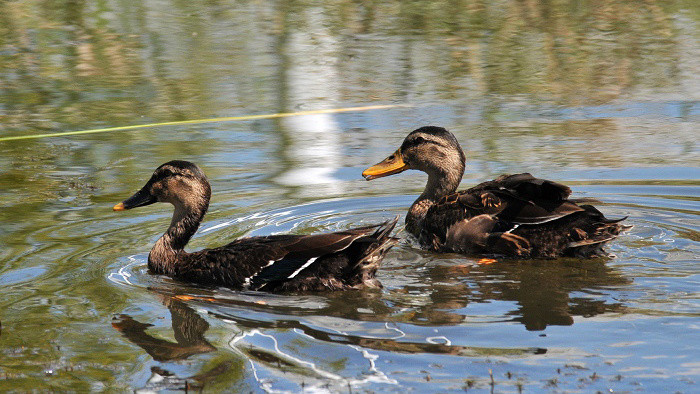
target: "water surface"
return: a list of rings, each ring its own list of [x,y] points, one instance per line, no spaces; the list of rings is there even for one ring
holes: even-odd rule
[[[431,391],[556,392],[695,392],[700,375],[699,342],[700,162],[696,131],[700,125],[700,7],[690,0],[630,5],[613,2],[481,2],[475,1],[351,2],[112,2],[11,1],[0,4],[0,137],[27,135],[169,121],[375,105],[396,105],[383,109],[236,122],[222,122],[0,142],[0,390],[115,391],[152,390],[375,392]],[[506,260],[484,265],[475,257],[421,252],[398,226],[402,241],[388,254],[378,275],[384,289],[295,295],[277,295],[196,287],[146,273],[148,250],[168,225],[171,209],[163,204],[115,214],[110,207],[137,191],[159,164],[176,158],[198,162],[213,183],[212,207],[188,250],[222,244],[238,236],[333,231],[403,215],[427,179],[416,171],[366,183],[360,171],[394,151],[408,131],[427,123],[453,130],[469,157],[462,188],[503,173],[526,171],[572,185],[575,197],[595,198],[606,217],[625,217],[635,227],[608,247],[612,259]]]

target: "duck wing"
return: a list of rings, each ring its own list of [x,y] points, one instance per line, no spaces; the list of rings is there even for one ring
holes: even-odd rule
[[[571,193],[571,189],[565,185],[551,181],[534,177],[528,173],[523,173],[512,175],[504,175],[494,180],[485,182],[465,191],[473,198],[478,196],[481,201],[482,213],[495,215],[500,219],[516,224],[539,224],[558,219],[576,212],[582,212],[582,208],[567,199]]]
[[[260,289],[269,283],[286,281],[292,279],[322,256],[328,255],[342,251],[352,244],[355,240],[372,232],[374,228],[364,228],[339,232],[309,235],[294,236],[289,239],[280,240],[275,236],[270,236],[272,245],[267,245],[277,252],[274,259],[270,259],[264,267],[247,279],[249,288],[255,290]]]
[[[577,205],[575,201],[567,199],[571,192],[567,186],[554,182],[537,178],[527,173],[512,175],[505,175],[463,191],[444,197],[429,209],[424,220],[419,239],[422,244],[436,250],[448,250],[467,253],[481,251],[510,256],[551,258],[562,255],[582,257],[606,255],[602,248],[603,244],[613,239],[630,227],[619,224],[624,218],[614,220],[606,219],[600,211],[590,205]]]
[[[386,239],[397,220],[393,220],[379,225],[367,226],[337,232],[309,235],[277,235],[241,238],[219,248],[207,249],[186,255],[175,276],[180,279],[198,283],[256,290],[261,289],[271,283],[279,283],[293,279],[301,272],[320,258],[340,252],[346,249],[359,239],[380,235]]]
[[[534,177],[528,173],[504,175],[492,180],[481,183],[471,188],[444,197],[427,210],[420,237],[421,242],[435,248],[444,243],[448,229],[457,223],[484,214],[491,216],[499,222],[500,231],[506,231],[514,225],[527,224],[532,225],[545,223],[585,210],[567,199],[571,192],[570,188],[562,184]]]

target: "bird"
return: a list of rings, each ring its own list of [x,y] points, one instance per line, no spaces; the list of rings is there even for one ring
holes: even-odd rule
[[[398,150],[379,163],[364,170],[362,174],[366,181],[399,173],[409,169],[421,170],[429,175],[425,189],[410,207],[406,216],[406,231],[416,237],[421,247],[434,251],[467,254],[482,254],[520,258],[545,258],[571,257],[588,258],[607,255],[602,246],[630,227],[619,223],[627,218],[609,220],[597,209],[581,200],[570,200],[571,189],[563,184],[535,177],[528,173],[504,175],[462,191],[456,192],[465,170],[466,157],[456,137],[445,128],[434,126],[423,126],[409,133]]]
[[[399,239],[389,236],[398,221],[398,216],[380,224],[354,228],[341,231],[309,235],[285,234],[239,238],[223,246],[186,253],[184,248],[197,230],[208,208],[211,196],[210,183],[203,172],[196,164],[182,160],[173,160],[159,166],[141,189],[127,199],[113,207],[113,211],[121,211],[166,201],[174,206],[172,220],[167,230],[155,243],[148,256],[148,268],[151,273],[168,276],[178,280],[206,286],[220,286],[234,289],[273,292],[299,292],[382,287],[375,275],[381,261],[387,252]]]

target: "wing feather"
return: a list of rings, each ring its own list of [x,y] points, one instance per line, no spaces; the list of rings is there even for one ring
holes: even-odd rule
[[[484,182],[466,190],[448,195],[429,208],[423,224],[423,232],[420,237],[423,243],[431,243],[435,234],[444,242],[446,235],[445,231],[456,223],[483,214],[491,215],[501,222],[501,231],[505,231],[515,225],[537,225],[546,223],[585,210],[567,199],[572,190],[565,185],[534,177],[528,173],[511,175],[503,175],[493,180]]]

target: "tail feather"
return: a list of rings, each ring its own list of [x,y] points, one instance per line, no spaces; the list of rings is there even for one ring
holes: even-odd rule
[[[395,227],[400,216],[396,216],[395,218],[387,221],[379,225],[373,234],[357,241],[361,241],[369,243],[355,266],[365,266],[370,263],[377,266],[383,257],[385,253],[399,241],[399,238],[389,236],[391,232]]]
[[[396,225],[400,217],[398,214],[394,219],[388,220],[378,226],[377,231],[371,236],[379,241],[389,239],[393,239],[398,240],[397,238],[393,238],[389,237],[389,235]]]
[[[606,237],[598,237],[576,241],[569,242],[567,245],[567,248],[575,248],[579,247],[592,245],[597,244],[601,244],[613,240],[618,236],[615,234],[611,234]]]
[[[581,205],[585,210],[591,223],[583,228],[573,228],[570,234],[575,235],[566,247],[571,250],[577,255],[590,253],[599,254],[603,253],[602,248],[603,244],[614,239],[623,232],[634,226],[618,224],[628,218],[627,216],[617,219],[608,219],[597,209],[590,205]]]
[[[354,275],[359,275],[359,282],[366,286],[375,287],[381,287],[381,284],[374,278],[379,267],[380,263],[388,251],[392,247],[399,241],[399,238],[391,237],[390,234],[398,222],[399,216],[397,216],[393,219],[382,223],[372,235],[358,241],[368,242],[368,244],[354,266]]]

